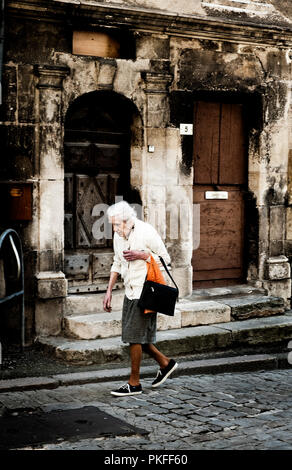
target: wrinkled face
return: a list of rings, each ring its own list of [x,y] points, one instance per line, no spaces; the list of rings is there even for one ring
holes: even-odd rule
[[[113,226],[113,230],[120,236],[126,238],[128,235],[133,222],[129,221],[125,221],[118,217],[112,217],[108,220],[110,220],[110,222]]]

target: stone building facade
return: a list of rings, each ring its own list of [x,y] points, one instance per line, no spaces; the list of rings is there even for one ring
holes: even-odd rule
[[[14,227],[21,235],[24,243],[26,292],[26,335],[28,343],[37,335],[57,335],[61,332],[64,305],[69,296],[78,293],[97,295],[105,286],[112,257],[111,239],[93,237],[102,213],[95,205],[110,204],[118,196],[142,206],[142,217],[155,225],[165,240],[172,259],[172,269],[182,297],[191,295],[193,287],[208,287],[242,283],[265,288],[268,294],[283,297],[289,307],[291,291],[290,263],[292,244],[291,164],[292,158],[291,119],[292,8],[287,1],[261,0],[172,0],[97,1],[75,0],[6,0],[5,5],[5,32],[3,66],[3,103],[0,110],[1,152],[0,172],[2,197],[5,202],[1,219],[1,228]],[[31,214],[24,216],[11,214],[11,189],[31,191]]]

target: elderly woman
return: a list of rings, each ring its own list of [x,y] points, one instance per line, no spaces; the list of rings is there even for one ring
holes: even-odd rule
[[[149,224],[137,219],[135,210],[125,201],[121,201],[109,208],[107,212],[108,217],[113,226],[114,234],[114,259],[111,269],[110,278],[103,305],[105,311],[111,312],[112,289],[120,273],[125,284],[125,295],[122,316],[122,341],[130,344],[131,373],[128,383],[122,386],[117,390],[110,392],[116,396],[124,396],[142,394],[142,387],[140,383],[140,367],[142,356],[142,351],[146,352],[157,361],[160,367],[151,387],[159,387],[177,367],[177,363],[163,354],[152,344],[156,342],[156,331],[157,313],[146,313],[137,305],[139,300],[147,272],[147,262],[150,262],[150,254],[161,267],[159,256],[161,256],[167,264],[171,261],[161,238],[155,229]]]

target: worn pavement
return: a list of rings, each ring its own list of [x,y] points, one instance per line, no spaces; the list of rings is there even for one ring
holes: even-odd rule
[[[58,409],[79,408],[86,405],[92,405],[135,426],[150,431],[148,436],[135,435],[130,437],[108,437],[85,439],[77,441],[61,441],[54,444],[44,444],[36,448],[47,450],[169,450],[209,450],[213,449],[242,450],[292,450],[292,375],[289,369],[268,370],[211,374],[179,375],[175,372],[159,389],[151,389],[152,378],[142,379],[143,394],[138,396],[117,398],[110,395],[110,390],[120,385],[121,381],[108,381],[62,386],[53,389],[45,388],[37,388],[25,391],[8,391],[0,393],[0,402],[3,412],[8,411],[18,413],[26,409],[48,411]]]

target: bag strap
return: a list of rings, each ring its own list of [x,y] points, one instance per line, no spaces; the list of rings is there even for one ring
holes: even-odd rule
[[[159,258],[165,269],[167,273],[173,282],[176,287],[177,291],[179,291],[178,287],[170,273],[163,258],[160,255]]]

